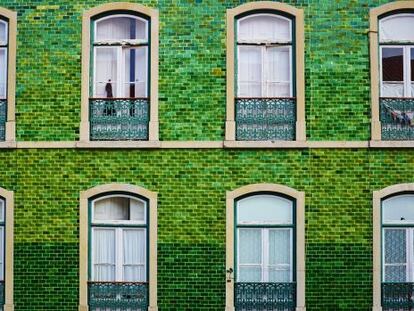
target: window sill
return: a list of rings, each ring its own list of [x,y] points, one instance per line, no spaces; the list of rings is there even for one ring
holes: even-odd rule
[[[370,145],[371,148],[414,148],[414,141],[383,141],[371,140],[369,145]]]
[[[79,148],[103,148],[101,149],[108,148],[160,148],[161,144],[160,141],[78,141],[80,142],[76,142],[76,147]]]
[[[224,142],[224,147],[227,148],[307,148],[308,146],[307,142],[305,141],[233,141],[227,140],[225,141]]]
[[[0,149],[16,148],[17,146],[17,145],[16,141],[1,141],[0,144]]]

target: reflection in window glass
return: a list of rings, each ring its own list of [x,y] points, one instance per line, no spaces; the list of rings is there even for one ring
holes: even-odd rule
[[[404,64],[403,57],[403,48],[382,48],[382,61],[383,77],[383,81],[403,81],[403,68]]]

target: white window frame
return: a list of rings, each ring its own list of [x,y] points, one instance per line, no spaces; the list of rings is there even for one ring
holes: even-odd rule
[[[237,278],[236,282],[240,282],[239,278],[240,276],[240,267],[246,267],[253,266],[261,268],[261,278],[260,282],[269,282],[270,267],[275,267],[275,270],[278,270],[277,267],[289,267],[289,282],[293,282],[293,263],[292,265],[293,257],[293,228],[280,227],[264,228],[238,227],[237,230],[237,272],[236,276]],[[262,252],[261,256],[262,260],[261,264],[250,263],[246,264],[240,264],[240,230],[261,230],[261,248]],[[290,263],[286,264],[280,264],[272,265],[270,264],[269,251],[270,246],[269,241],[269,232],[273,230],[274,231],[280,230],[281,231],[289,231],[290,245],[289,244]],[[285,271],[284,269],[280,269],[281,271]]]
[[[97,73],[96,75],[97,65],[96,63],[97,59],[96,55],[98,49],[110,48],[111,49],[116,49],[116,55],[117,71],[116,82],[112,81],[110,82],[115,83],[116,87],[114,99],[128,97],[118,95],[124,93],[124,86],[132,82],[125,82],[125,55],[128,50],[141,48],[145,47],[145,63],[146,69],[145,92],[144,98],[147,98],[149,89],[149,70],[150,72],[149,63],[149,54],[150,44],[148,39],[149,37],[149,21],[134,15],[122,14],[113,14],[101,18],[94,21],[94,35],[92,48],[93,50],[93,78],[92,97],[97,97],[96,92],[97,80]],[[105,20],[120,17],[125,17],[134,19],[145,22],[145,37],[144,42],[138,44],[130,44],[126,46],[121,44],[101,45],[94,45],[101,41],[96,41],[98,28],[98,23]],[[128,39],[120,39],[123,41],[128,42]]]
[[[411,86],[414,82],[414,81],[411,81],[411,49],[414,49],[414,45],[384,45],[380,44],[380,96],[383,97],[382,90],[384,82],[383,81],[383,59],[382,57],[384,48],[399,48],[403,49],[403,80],[401,83],[403,86],[403,90],[404,90],[402,98],[407,97],[414,97],[414,94],[411,94]],[[385,83],[397,83],[400,81],[389,81]]]
[[[90,271],[91,280],[95,280],[94,269],[95,264],[94,260],[95,256],[94,244],[95,230],[113,230],[115,237],[115,248],[114,246],[115,254],[115,278],[114,282],[125,282],[124,277],[123,269],[125,265],[124,260],[123,235],[125,231],[132,230],[142,230],[144,233],[144,254],[145,262],[136,265],[142,265],[144,268],[144,281],[139,282],[148,282],[147,264],[148,258],[147,254],[148,250],[148,217],[148,203],[144,200],[137,197],[125,194],[111,194],[109,195],[102,196],[91,201],[91,237],[90,235],[91,243],[91,250],[90,259],[91,273]],[[95,210],[95,203],[99,201],[111,198],[118,198],[120,197],[138,201],[144,203],[144,221],[128,220],[95,220],[94,214]]]
[[[261,96],[258,96],[262,98],[270,97],[268,87],[270,83],[289,83],[289,97],[293,97],[293,61],[292,48],[293,44],[292,35],[292,20],[279,14],[259,13],[257,14],[251,14],[241,18],[237,20],[237,33],[236,37],[237,61],[237,78],[236,76],[237,89],[236,91],[237,97],[240,97],[240,83],[239,74],[241,66],[239,59],[240,57],[240,48],[246,46],[251,46],[256,48],[260,48],[261,52]],[[247,42],[239,41],[239,34],[240,24],[243,20],[258,16],[269,16],[273,17],[277,16],[277,18],[283,19],[289,22],[290,36],[289,41],[284,41],[270,42],[276,44],[281,44],[281,46],[269,45],[271,43],[267,42],[258,40],[257,41]],[[268,49],[275,48],[279,48],[288,48],[289,54],[289,81],[270,81],[269,77],[270,75],[270,68],[267,66],[268,62]],[[243,46],[238,44],[243,43]],[[264,45],[257,45],[262,44]]]

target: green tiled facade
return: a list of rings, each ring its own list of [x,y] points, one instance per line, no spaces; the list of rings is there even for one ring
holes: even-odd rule
[[[14,303],[16,311],[78,311],[79,273],[79,193],[94,186],[116,182],[137,185],[158,193],[158,305],[160,311],[223,311],[225,304],[225,266],[226,192],[252,183],[277,183],[306,193],[306,306],[308,311],[372,310],[372,192],[391,185],[414,182],[414,176],[410,170],[414,162],[414,149],[300,149],[108,149],[34,149],[0,149],[0,186],[15,193]],[[225,0],[143,0],[138,3],[160,10],[159,75],[159,101],[160,141],[223,141],[226,115],[226,10],[246,2]],[[16,96],[16,141],[75,141],[79,139],[81,84],[81,24],[83,11],[105,2],[92,0],[0,0],[0,6],[18,12]],[[369,141],[371,114],[369,63],[369,10],[388,1],[370,0],[298,0],[285,2],[305,10],[305,59],[307,140],[312,141]]]

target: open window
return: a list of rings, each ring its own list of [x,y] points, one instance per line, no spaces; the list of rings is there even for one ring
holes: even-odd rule
[[[137,4],[121,3],[110,3],[92,9],[84,14],[84,36],[83,41],[84,47],[82,107],[81,141],[137,141],[158,140],[158,80],[158,15],[156,11]]]
[[[227,63],[228,67],[227,92],[227,109],[226,140],[251,141],[257,141],[304,140],[304,115],[303,62],[303,20],[302,11],[281,3],[257,2],[244,5],[228,11],[228,28]]]

